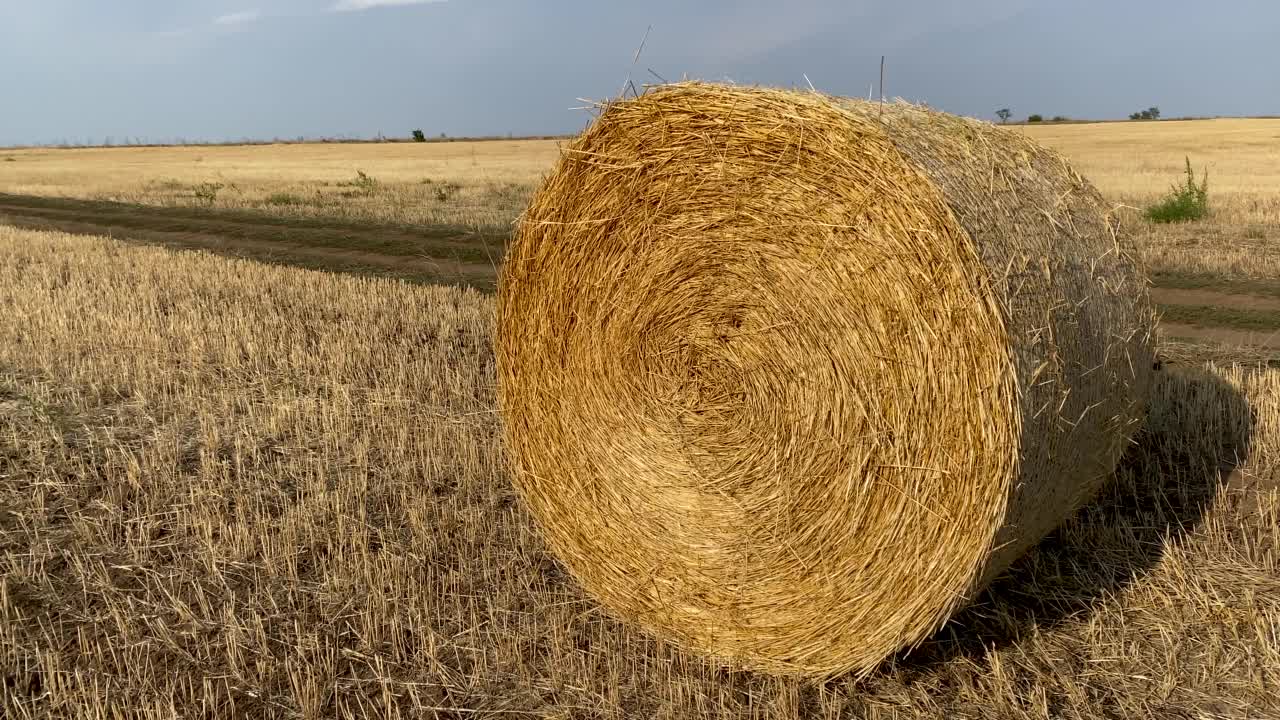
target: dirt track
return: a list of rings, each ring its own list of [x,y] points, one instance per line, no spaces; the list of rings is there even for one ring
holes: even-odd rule
[[[1152,301],[1167,312],[1183,308],[1211,308],[1246,313],[1250,319],[1275,313],[1274,328],[1234,327],[1214,322],[1209,317],[1203,322],[1178,322],[1167,320],[1161,321],[1161,331],[1166,337],[1228,345],[1240,345],[1280,350],[1280,297],[1249,294],[1228,293],[1205,289],[1157,288],[1151,290]]]
[[[496,286],[496,272],[506,238],[485,236],[460,228],[382,226],[359,222],[307,217],[286,217],[253,212],[184,207],[161,207],[99,201],[0,194],[0,222],[26,228],[112,236],[128,241],[187,249],[200,249],[231,256],[335,271],[365,273],[404,278],[412,281],[460,284],[491,292]],[[1163,309],[1213,308],[1249,312],[1255,327],[1234,327],[1212,317],[1161,323],[1165,337],[1280,350],[1280,287],[1275,295],[1226,293],[1204,288],[1153,287],[1152,300]],[[1276,314],[1275,331],[1256,327],[1256,316]]]
[[[1221,292],[1203,289],[1165,288],[1157,287],[1151,290],[1152,300],[1158,304],[1173,305],[1196,305],[1226,307],[1238,309],[1280,312],[1280,297]]]
[[[1280,330],[1268,333],[1219,327],[1204,327],[1180,323],[1162,322],[1160,327],[1162,332],[1166,337],[1228,345],[1244,345],[1261,348],[1280,349]]]
[[[203,249],[222,254],[323,269],[365,271],[423,281],[457,283],[484,289],[493,289],[504,238],[486,237],[457,228],[408,228],[306,218],[287,218],[256,213],[180,207],[158,207],[97,201],[0,194],[0,221],[19,227],[111,236],[130,241],[189,249]]]

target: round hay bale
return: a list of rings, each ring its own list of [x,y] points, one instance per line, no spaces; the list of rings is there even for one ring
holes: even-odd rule
[[[559,559],[607,609],[669,640],[735,664],[775,672],[825,675],[868,671],[886,656],[924,640],[1009,564],[1073,512],[1113,470],[1142,413],[1152,366],[1153,317],[1144,283],[1098,193],[1058,156],[1016,132],[906,104],[880,105],[788,91],[681,82],[611,106],[565,151],[523,217],[500,277],[497,329],[498,391],[517,487]]]

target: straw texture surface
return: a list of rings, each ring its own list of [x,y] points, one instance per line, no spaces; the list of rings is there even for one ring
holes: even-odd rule
[[[1057,156],[1014,132],[905,104],[873,104],[790,91],[681,82],[611,105],[565,152],[525,213],[501,274],[497,332],[499,399],[517,487],[562,562],[607,609],[671,641],[728,662],[773,672],[825,675],[867,671],[887,656],[926,638],[997,574],[1086,500],[1111,471],[1141,416],[1152,364],[1152,316],[1146,289],[1098,194]]]

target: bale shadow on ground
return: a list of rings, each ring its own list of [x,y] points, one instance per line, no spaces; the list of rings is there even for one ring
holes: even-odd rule
[[[1008,569],[966,609],[920,647],[895,659],[897,669],[921,671],[964,655],[977,660],[990,650],[1015,643],[1032,631],[1050,629],[1067,620],[1087,614],[1096,601],[1139,580],[1160,562],[1166,548],[1197,528],[1221,487],[1248,457],[1256,417],[1240,391],[1209,370],[1172,368],[1158,373],[1146,424],[1122,459],[1116,473],[1095,499]]]

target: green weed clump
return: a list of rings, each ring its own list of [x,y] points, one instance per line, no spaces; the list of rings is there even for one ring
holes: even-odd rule
[[[268,195],[264,201],[266,205],[277,206],[289,206],[304,205],[308,203],[307,199],[297,194],[286,192],[278,192]]]
[[[364,171],[357,169],[355,178],[349,181],[339,183],[339,186],[354,189],[340,193],[342,197],[364,197],[371,196],[377,193],[381,186],[381,182]]]
[[[1186,160],[1185,183],[1174,184],[1167,196],[1158,203],[1148,208],[1145,213],[1151,221],[1159,223],[1181,222],[1202,219],[1208,212],[1208,186],[1207,169],[1203,173],[1200,183],[1196,183],[1194,172],[1188,156]]]
[[[207,205],[213,205],[216,201],[219,192],[226,187],[223,183],[211,182],[206,181],[198,184],[193,189],[193,194],[194,198]]]

